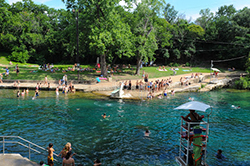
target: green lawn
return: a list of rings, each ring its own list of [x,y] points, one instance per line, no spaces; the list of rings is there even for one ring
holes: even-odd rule
[[[62,79],[63,75],[67,74],[69,80],[77,80],[78,76],[78,72],[76,71],[71,71],[64,73],[63,74],[61,69],[67,69],[68,67],[72,68],[73,64],[71,65],[54,64],[55,69],[57,67],[61,70],[54,73],[47,71],[38,70],[39,66],[40,65],[26,63],[26,64],[11,62],[14,64],[8,67],[10,71],[10,75],[7,77],[4,76],[3,79],[18,80],[38,80],[42,81],[46,75],[48,76],[48,80],[57,80]],[[171,76],[173,75],[173,71],[170,71],[171,67],[166,67],[167,71],[160,71],[159,72],[158,67],[143,67],[140,71],[140,76],[134,75],[135,71],[135,66],[131,66],[131,69],[126,68],[121,71],[119,70],[121,72],[114,73],[113,79],[116,80],[140,79],[141,79],[142,73],[144,69],[145,73],[149,75],[149,78],[155,78]],[[180,67],[179,70],[176,70],[178,75],[190,73],[209,73],[211,69],[205,68],[195,67],[189,68],[185,67],[185,68]],[[99,73],[94,72],[96,71],[90,72],[84,71],[86,72],[80,72],[80,79],[83,80],[93,80],[101,74]],[[0,69],[0,73],[5,73],[5,66],[2,65],[9,65],[9,61],[6,58],[6,56],[0,56]],[[18,64],[20,71],[19,75],[17,77],[15,70],[15,65]],[[82,68],[94,68],[94,65],[81,65]]]

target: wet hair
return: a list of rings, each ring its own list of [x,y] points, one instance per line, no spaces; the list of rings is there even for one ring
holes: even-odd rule
[[[67,161],[69,159],[71,155],[71,151],[69,151],[66,155],[65,157]]]
[[[106,113],[105,113],[102,115],[106,115]]]
[[[119,164],[117,164],[117,166],[122,166]]]
[[[42,166],[44,163],[44,161],[40,161],[40,165]]]
[[[50,143],[49,146],[50,148],[53,147],[53,143]]]
[[[218,153],[221,154],[222,152],[222,150],[220,149],[218,149]]]
[[[97,159],[93,162],[97,163],[101,163],[99,159]]]
[[[149,133],[149,130],[146,130],[146,133]]]

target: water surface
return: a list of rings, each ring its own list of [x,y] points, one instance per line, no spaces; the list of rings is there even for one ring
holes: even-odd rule
[[[210,132],[208,146],[208,156],[207,161],[209,165],[250,165],[250,121],[249,114],[250,106],[249,102],[250,98],[250,92],[232,92],[225,90],[202,93],[193,93],[177,94],[169,99],[146,101],[112,100],[105,98],[100,98],[91,94],[81,93],[55,96],[55,92],[41,92],[40,96],[36,99],[32,101],[33,91],[28,96],[16,98],[16,90],[0,90],[0,118],[1,122],[0,131],[2,135],[17,135],[46,148],[51,141],[57,154],[67,142],[71,142],[73,151],[79,154],[75,157],[76,163],[81,163],[85,165],[92,165],[95,158],[99,158],[104,165],[115,165],[119,163],[123,165],[129,165],[133,166],[138,165],[176,165],[174,157],[178,155],[180,115],[187,115],[188,111],[175,111],[174,108],[188,101],[188,97],[193,97],[195,100],[204,102],[213,106],[213,112],[210,118]],[[27,150],[17,145],[10,145],[5,149],[9,152],[18,151],[24,156],[28,156]],[[223,150],[223,154],[227,157],[227,160],[220,162],[215,159],[214,155],[219,148]],[[45,156],[33,153],[31,157],[34,161],[46,160]],[[151,131],[150,138],[144,138],[144,132],[147,128]],[[104,113],[110,116],[109,120],[103,120],[101,116]],[[232,105],[236,106],[240,105],[242,109],[234,109]]]

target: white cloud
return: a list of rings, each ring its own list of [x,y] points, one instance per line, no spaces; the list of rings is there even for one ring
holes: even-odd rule
[[[123,0],[119,2],[119,5],[123,7],[128,7],[128,4]],[[132,8],[130,9],[128,10],[132,11],[133,11],[137,8],[136,7],[135,3],[132,3]],[[137,0],[136,2],[137,4],[142,2],[140,1],[142,0]],[[124,9],[127,11],[129,11],[127,10],[129,9]]]
[[[21,2],[23,0],[8,0],[8,1],[10,5],[19,1]]]

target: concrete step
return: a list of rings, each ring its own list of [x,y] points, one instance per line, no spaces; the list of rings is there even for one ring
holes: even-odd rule
[[[20,154],[0,154],[0,166],[40,166],[37,163],[33,162],[26,158],[21,156]]]

